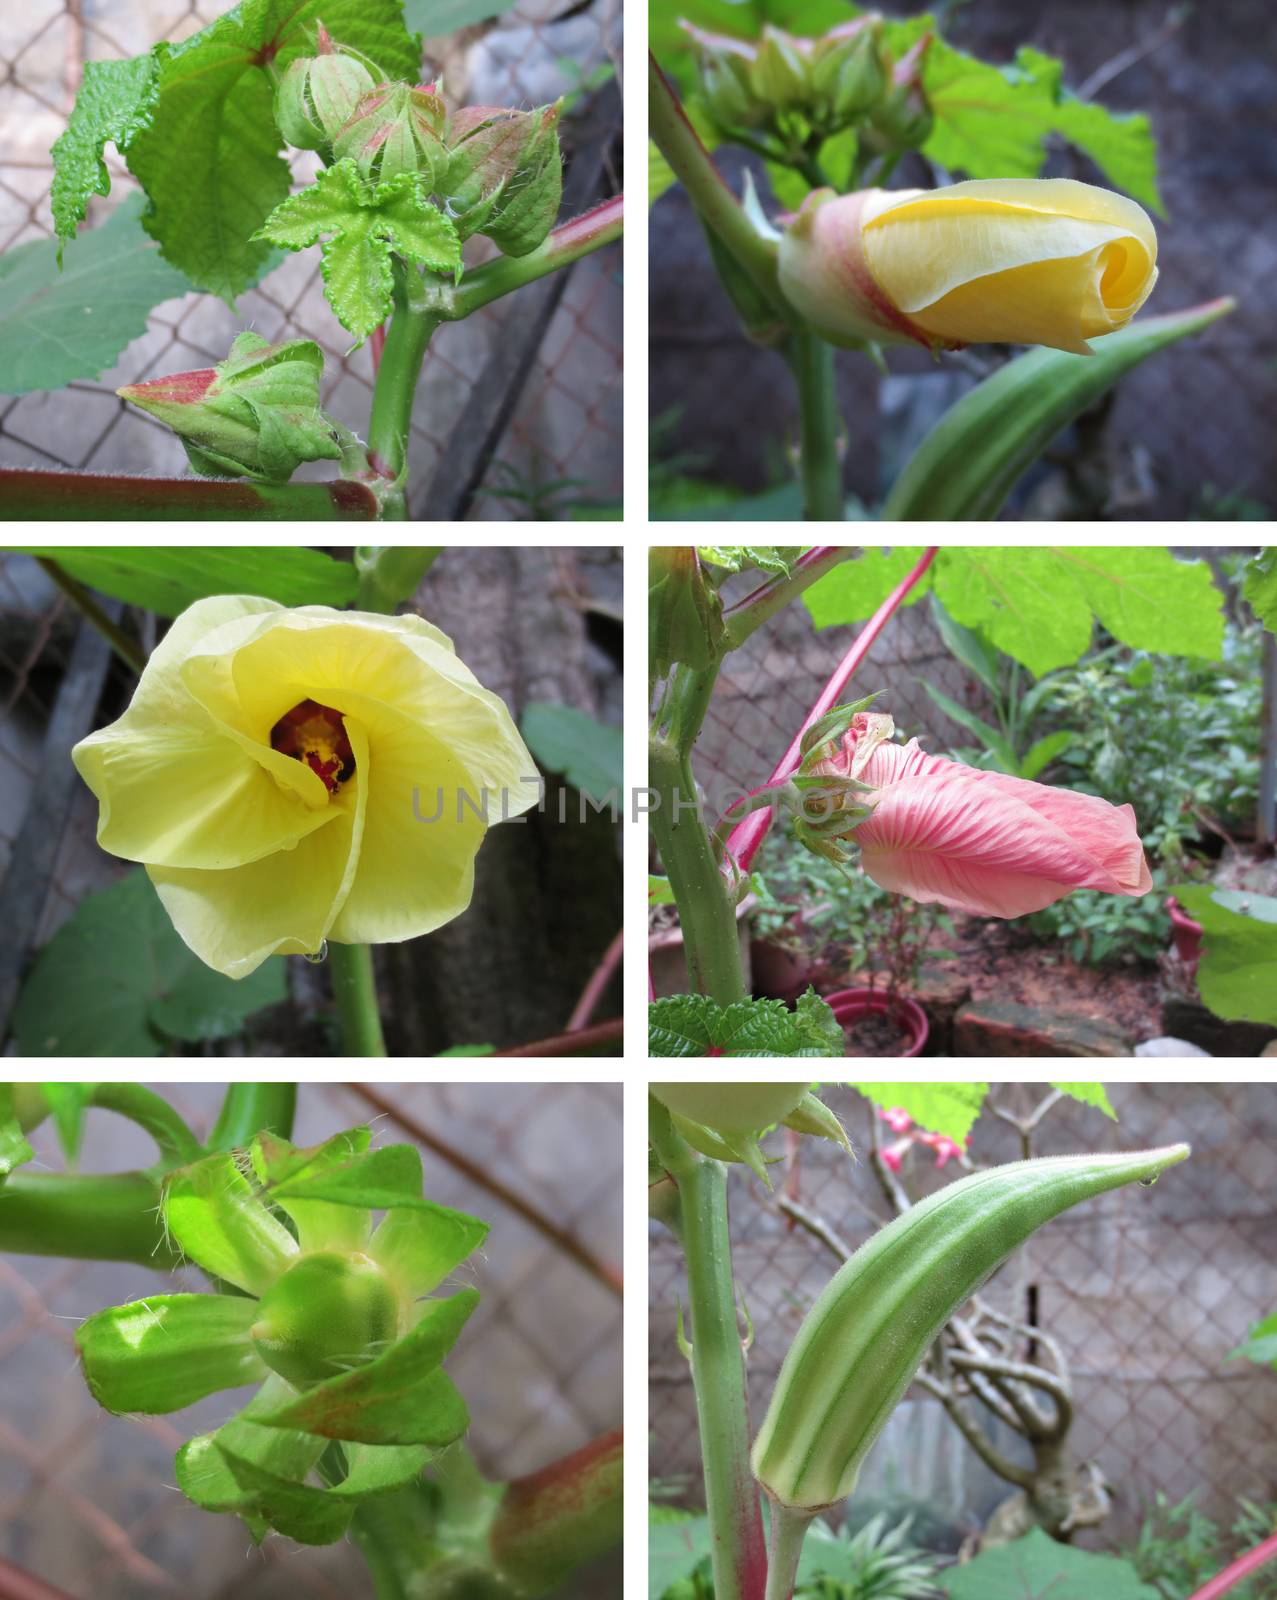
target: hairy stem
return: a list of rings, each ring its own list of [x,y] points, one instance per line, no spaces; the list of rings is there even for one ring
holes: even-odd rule
[[[623,197],[618,195],[553,230],[536,249],[521,257],[502,256],[481,265],[465,276],[462,283],[449,298],[449,318],[463,317],[498,298],[553,272],[564,268],[621,237],[623,230]]]
[[[773,577],[727,610],[724,617],[731,649],[738,647],[759,627],[850,555],[846,546],[812,547],[800,557],[790,575]]]
[[[407,451],[416,389],[429,343],[442,318],[425,303],[424,287],[415,271],[395,262],[394,312],[388,325],[383,353],[376,377],[369,428],[369,459],[372,467],[392,485],[383,495],[382,516],[384,520],[408,520]]]
[[[750,1432],[744,1358],[738,1325],[727,1213],[727,1167],[698,1154],[674,1131],[668,1114],[659,1103],[649,1099],[651,1136],[656,1155],[679,1189],[680,1238],[686,1257],[691,1325],[692,1359],[716,1600],[763,1600],[766,1564],[759,1499],[749,1462]]]
[[[840,422],[835,391],[833,347],[815,333],[796,334],[792,342],[790,359],[800,393],[800,471],[805,521],[843,521],[845,514],[838,449]]]
[[[151,1177],[141,1173],[102,1176],[29,1173],[21,1171],[10,1174],[0,1191],[0,1248],[11,1253],[136,1263],[167,1271],[179,1264],[180,1256],[169,1247],[159,1215],[159,1184]]]
[[[553,1594],[576,1569],[602,1556],[622,1542],[623,1437],[619,1428],[531,1475],[512,1481],[506,1488],[489,1532],[489,1548],[497,1568],[519,1592],[535,1595]]]
[[[224,1151],[247,1146],[258,1133],[266,1131],[284,1139],[292,1136],[297,1096],[296,1084],[272,1083],[267,1084],[235,1083],[228,1087],[214,1128],[207,1142],[209,1151]]]
[[[382,1029],[376,994],[371,950],[370,946],[334,943],[329,946],[329,960],[334,996],[340,1028],[343,1055],[352,1057],[373,1057],[387,1055]]]

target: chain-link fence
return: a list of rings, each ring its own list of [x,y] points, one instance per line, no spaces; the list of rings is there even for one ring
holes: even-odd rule
[[[1145,1506],[1160,1490],[1174,1501],[1195,1492],[1203,1510],[1229,1523],[1240,1496],[1262,1503],[1277,1501],[1277,1383],[1271,1370],[1230,1356],[1254,1324],[1277,1306],[1274,1193],[1277,1176],[1277,1092],[1271,1085],[1127,1084],[1108,1086],[1118,1122],[1070,1101],[1059,1102],[1043,1118],[1032,1144],[1034,1154],[1127,1150],[1188,1140],[1194,1153],[1150,1190],[1132,1186],[1064,1214],[1035,1235],[982,1292],[994,1309],[1058,1342],[1071,1371],[1075,1416],[1069,1440],[1077,1464],[1094,1463],[1112,1499],[1112,1512],[1086,1542],[1109,1544],[1132,1536]],[[736,1279],[756,1336],[748,1357],[752,1419],[760,1422],[781,1361],[805,1312],[837,1266],[837,1258],[810,1232],[792,1223],[743,1168],[732,1168],[731,1223]],[[914,1387],[871,1454],[852,1503],[917,1511],[959,1542],[1014,1491],[982,1466],[934,1401]],[[652,1476],[690,1505],[700,1492],[694,1400],[688,1369],[675,1340],[676,1303],[687,1299],[679,1252],[667,1232],[653,1224],[650,1296]],[[867,1159],[854,1163],[823,1140],[802,1140],[793,1168],[773,1168],[776,1187],[855,1247],[892,1214]],[[986,1111],[975,1127],[969,1158],[982,1165],[1020,1158],[1019,1134]],[[864,1155],[872,1113],[863,1098],[845,1088],[822,1091]],[[932,1191],[955,1173],[933,1171],[931,1153],[921,1145],[905,1156],[902,1176],[915,1195]],[[990,1101],[1023,1117],[1048,1093],[1046,1085],[993,1085]]]
[[[232,309],[210,296],[191,294],[155,309],[145,336],[129,345],[112,371],[60,391],[0,398],[0,465],[173,475],[186,470],[185,455],[169,431],[115,397],[116,387],[222,361],[235,335],[247,327],[272,340],[301,337],[316,340],[325,354],[323,408],[362,436],[366,431],[374,376],[372,343],[355,350],[324,298],[316,250],[289,256]],[[620,246],[589,255],[571,271],[467,515],[474,520],[548,517],[619,499],[621,487],[621,325]],[[215,0],[35,0],[0,10],[0,252],[50,235],[51,146],[66,125],[86,60],[120,59],[144,52],[156,41],[181,42],[229,9]],[[557,0],[520,0],[497,19],[426,41],[425,69],[442,78],[450,102],[526,107],[570,94],[581,115],[566,120],[565,146],[603,164],[608,193],[620,187],[612,150],[621,112],[614,84],[591,100],[592,89],[618,61],[621,10],[617,0],[593,0],[584,7]],[[446,490],[453,429],[469,406],[469,427],[498,425],[509,385],[483,381],[492,359],[529,335],[528,301],[516,292],[460,323],[445,324],[432,341],[419,387],[410,442],[414,508],[419,514]],[[91,205],[89,225],[98,224],[135,185],[113,145],[106,148],[112,195]],[[294,156],[295,180],[311,181],[315,157]],[[477,239],[465,251],[471,265],[495,251]],[[332,476],[329,468],[314,464],[298,473],[300,480]]]
[[[480,1290],[481,1299],[447,1366],[471,1410],[470,1445],[484,1474],[503,1479],[534,1471],[620,1424],[621,1397],[621,1089],[614,1085],[378,1085],[388,1113],[349,1085],[302,1086],[294,1138],[310,1144],[373,1118],[378,1143],[413,1142],[415,1127],[431,1136],[423,1151],[427,1196],[491,1222],[488,1242],[457,1274]],[[136,1266],[0,1256],[0,1554],[74,1596],[111,1600],[182,1594],[193,1600],[335,1600],[372,1594],[367,1572],[349,1543],[307,1550],[275,1536],[255,1551],[238,1519],[208,1514],[186,1501],[174,1486],[173,1454],[183,1441],[230,1418],[247,1394],[221,1394],[171,1417],[109,1417],[95,1406],[75,1366],[74,1327],[94,1311],[169,1287],[173,1280]],[[151,1162],[154,1150],[136,1126],[92,1111],[80,1168],[91,1172],[128,1170]],[[222,1093],[217,1085],[159,1086],[199,1134],[211,1128]],[[450,1163],[439,1145],[499,1179],[520,1210]],[[580,1597],[619,1590],[619,1560],[572,1591]],[[32,1136],[39,1167],[61,1169],[56,1143],[47,1125]],[[199,1273],[181,1272],[180,1288],[203,1288]]]
[[[1160,277],[1147,314],[1182,309],[1227,295],[1237,298],[1233,313],[1206,331],[1152,358],[1122,379],[1114,398],[1093,409],[1018,486],[1005,516],[1015,519],[1187,519],[1270,515],[1277,502],[1277,466],[1266,422],[1277,405],[1277,179],[1269,140],[1255,139],[1277,94],[1277,62],[1254,44],[1272,32],[1269,0],[1179,7],[1162,0],[1064,0],[1032,7],[1013,0],[948,7],[943,32],[954,45],[1011,70],[1018,47],[1028,45],[1063,59],[1066,81],[1118,113],[1147,112],[1158,142],[1160,183],[1168,214],[1157,219]],[[798,394],[779,354],[748,344],[706,252],[702,231],[683,191],[675,188],[653,208],[651,227],[651,407],[654,418],[679,414],[666,449],[692,472],[738,492],[756,493],[793,480],[790,452],[797,439]],[[838,356],[839,406],[846,423],[845,486],[868,504],[879,503],[925,430],[993,365],[986,345],[934,364],[921,352],[889,351],[890,378],[881,377],[862,356]],[[1057,146],[1042,174],[1106,183],[1100,171],[1075,151]],[[775,213],[760,160],[720,149],[715,158],[738,193],[748,166]],[[950,177],[908,157],[891,180],[891,188],[929,187]],[[910,16],[935,7],[902,3],[884,9]],[[806,33],[800,6],[791,12],[793,30]]]

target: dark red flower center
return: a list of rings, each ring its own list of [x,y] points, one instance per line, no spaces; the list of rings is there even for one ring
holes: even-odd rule
[[[345,728],[342,713],[307,698],[292,708],[272,727],[270,743],[274,750],[305,763],[323,782],[330,793],[335,793],[355,772],[355,759]]]

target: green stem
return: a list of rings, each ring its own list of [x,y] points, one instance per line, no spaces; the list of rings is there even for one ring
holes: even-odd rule
[[[708,995],[724,1006],[746,998],[734,901],[719,866],[698,804],[689,761],[671,742],[657,735],[649,743],[649,785],[652,791],[651,826],[675,899],[680,921],[689,983],[692,991]]]
[[[521,257],[500,256],[467,273],[462,283],[447,299],[446,315],[451,319],[467,316],[496,299],[555,271],[569,266],[586,255],[620,238],[623,230],[623,197],[618,195],[553,230],[536,249]]]
[[[801,556],[790,574],[773,578],[732,607],[725,615],[729,648],[737,648],[758,628],[836,566],[851,556],[855,551],[841,546],[815,547]]]
[[[90,1098],[91,1106],[114,1112],[131,1120],[146,1130],[154,1140],[166,1164],[171,1166],[184,1165],[198,1160],[206,1153],[196,1136],[172,1106],[159,1095],[136,1082],[103,1082],[95,1085]]]
[[[393,614],[401,602],[412,597],[421,581],[444,547],[383,546],[357,547],[355,554],[358,582],[355,606],[357,610]]]
[[[117,656],[134,672],[140,676],[146,665],[146,654],[96,603],[87,589],[68,575],[55,560],[37,556],[38,563],[56,586],[66,595],[87,620],[107,641]]]
[[[790,357],[800,394],[801,459],[800,466],[805,521],[844,521],[845,511],[837,445],[839,424],[834,378],[834,349],[816,333],[795,334],[790,347]]]
[[[237,1082],[228,1087],[216,1124],[206,1144],[209,1151],[223,1151],[246,1147],[259,1132],[267,1131],[283,1138],[291,1138],[296,1106],[297,1092],[295,1083],[254,1084]]]
[[[343,1055],[355,1057],[373,1057],[387,1055],[376,996],[371,947],[364,945],[332,943],[329,948],[329,961],[334,995],[341,1033]]]
[[[394,311],[390,320],[375,383],[369,427],[369,460],[374,469],[392,485],[383,495],[382,514],[383,520],[407,520],[407,449],[417,384],[430,339],[443,318],[428,306],[419,275],[395,261]]]
[[[758,232],[719,173],[677,100],[674,90],[654,59],[649,57],[649,133],[688,194],[694,209],[772,304],[785,323],[793,317],[778,287],[777,244]]]
[[[770,1506],[770,1536],[765,1600],[792,1600],[798,1565],[804,1540],[812,1519],[812,1514],[779,1505],[773,1500]]]
[[[28,1173],[20,1171],[9,1175],[0,1191],[0,1249],[11,1253],[135,1263],[169,1271],[180,1263],[180,1256],[170,1248],[159,1215],[159,1184],[150,1176],[140,1173],[105,1176]]]
[[[678,1187],[681,1222],[679,1236],[685,1252],[691,1322],[692,1361],[707,1511],[710,1526],[715,1600],[764,1600],[765,1556],[758,1493],[749,1464],[750,1432],[744,1357],[738,1324],[727,1213],[727,1167],[696,1153],[674,1131],[667,1111],[649,1099],[650,1130],[656,1155]]]
[[[555,1594],[574,1571],[621,1545],[622,1529],[623,1447],[619,1429],[536,1472],[507,1484],[492,1524],[488,1543],[496,1568],[520,1594],[534,1595]]]

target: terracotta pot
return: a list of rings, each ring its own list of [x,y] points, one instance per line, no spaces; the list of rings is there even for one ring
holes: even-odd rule
[[[649,972],[654,996],[658,998],[689,992],[681,926],[677,925],[662,932],[649,935]],[[748,895],[735,910],[746,993],[750,992],[751,974],[749,915],[758,902],[756,896]]]
[[[848,1039],[847,1055],[853,1056],[857,1054],[848,1032],[858,1020],[873,1014],[889,1015],[900,1029],[905,1041],[898,1054],[903,1057],[914,1057],[920,1054],[926,1043],[929,1033],[929,1023],[926,1013],[918,1003],[906,995],[898,995],[891,1001],[885,991],[866,988],[839,990],[824,996]]]
[[[1177,954],[1190,974],[1195,972],[1200,956],[1202,926],[1181,908],[1172,895],[1166,902],[1172,924],[1172,939]]]

